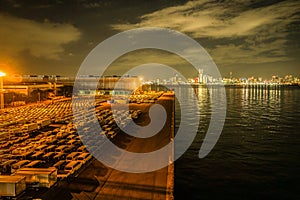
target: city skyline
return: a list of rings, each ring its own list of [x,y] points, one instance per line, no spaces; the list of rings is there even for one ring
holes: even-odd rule
[[[298,56],[300,52],[299,40],[300,32],[298,26],[300,5],[298,1],[253,1],[248,0],[240,1],[157,1],[153,2],[143,1],[87,1],[83,0],[74,2],[68,1],[54,1],[45,3],[33,1],[27,2],[3,0],[0,5],[0,21],[2,25],[0,29],[1,40],[0,69],[8,74],[50,74],[75,75],[81,63],[91,50],[102,41],[122,31],[137,28],[153,26],[168,28],[184,33],[193,38],[206,49],[216,63],[223,77],[233,70],[238,77],[260,76],[266,79],[270,74],[281,76],[288,74],[299,77],[300,71],[300,60]],[[114,62],[111,67],[112,74],[121,75],[133,66],[156,61],[186,71],[189,77],[193,73],[183,59],[169,53],[157,51],[146,50],[131,53],[123,56]]]
[[[170,83],[174,84],[183,83],[200,83],[205,84],[214,83],[233,84],[275,84],[296,85],[300,86],[300,79],[298,76],[294,76],[290,74],[287,74],[283,76],[274,75],[270,75],[267,79],[260,76],[256,76],[242,77],[235,76],[233,72],[231,72],[226,76],[221,77],[217,78],[205,73],[203,69],[199,69],[199,73],[195,76],[191,77],[185,77],[179,74],[174,74],[174,76],[167,77],[163,78],[150,78],[141,74],[139,75],[135,75],[125,74],[122,78],[137,78],[141,83],[146,84],[166,84]],[[4,84],[9,84],[27,82],[62,82],[74,82],[76,79],[81,80],[92,80],[99,79],[99,80],[103,77],[119,78],[123,76],[111,75],[100,76],[98,75],[80,75],[76,77],[65,76],[59,75],[19,75],[6,75],[5,73],[1,72],[4,76]]]

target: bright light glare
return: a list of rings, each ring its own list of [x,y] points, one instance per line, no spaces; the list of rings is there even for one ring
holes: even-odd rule
[[[6,76],[6,73],[0,71],[0,77]]]

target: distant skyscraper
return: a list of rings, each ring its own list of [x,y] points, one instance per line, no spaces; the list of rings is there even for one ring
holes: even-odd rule
[[[199,68],[198,73],[198,81],[199,83],[203,83],[204,82],[203,77],[203,69]]]

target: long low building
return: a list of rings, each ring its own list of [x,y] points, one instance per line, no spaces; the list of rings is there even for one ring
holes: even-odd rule
[[[58,96],[64,96],[71,97],[74,91],[74,95],[91,95],[100,94],[121,95],[125,95],[130,94],[134,91],[140,88],[141,82],[139,78],[135,76],[96,76],[92,75],[80,76],[76,78],[76,88],[74,89],[75,78],[71,77],[54,76],[40,75],[34,75],[30,76],[29,75],[25,76],[10,76],[4,77],[4,86],[5,106],[14,106],[16,102],[34,102],[41,101]]]
[[[50,90],[54,90],[54,86],[51,84],[29,84],[27,85],[4,85],[4,89],[5,93],[9,93],[11,92],[23,94],[27,96],[29,96],[31,92],[36,91],[34,90],[45,91]],[[56,84],[56,88],[59,88],[64,86],[61,84]]]

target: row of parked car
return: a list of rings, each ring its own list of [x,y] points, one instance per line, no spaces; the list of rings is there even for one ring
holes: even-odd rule
[[[35,136],[30,137],[18,144],[19,146],[14,145],[8,149],[4,155],[6,155],[5,159],[2,159],[0,167],[2,173],[8,174],[16,172],[19,168],[39,168],[56,167],[61,174],[72,174],[76,171],[89,160],[92,158],[92,155],[88,152],[86,148],[82,143],[79,136],[77,135],[71,122],[69,125],[64,125],[59,128],[45,132],[36,133]],[[68,132],[68,134],[61,135],[62,132]],[[76,166],[73,164],[77,163]]]
[[[36,104],[31,104],[24,106],[16,107],[3,110],[5,111],[0,111],[0,139],[4,135],[8,135],[9,133],[16,134],[18,133],[23,134],[34,129],[42,128],[44,126],[39,126],[44,122],[42,121],[46,119],[56,123],[63,123],[72,121],[72,102],[70,98],[65,98],[59,101],[49,102],[49,101]],[[95,98],[95,105],[99,105],[101,101],[102,102],[106,100],[101,97]],[[84,100],[86,99],[82,99],[78,102],[79,106],[84,106],[90,102]],[[32,124],[36,124],[37,126],[31,129],[25,128],[25,124],[28,126]]]
[[[163,95],[163,92],[150,92],[146,94],[138,94],[130,95],[129,99],[129,103],[155,103],[158,98]]]
[[[45,105],[37,104],[38,110],[31,105],[27,108],[17,109],[17,111],[7,111],[8,119],[14,113],[19,117],[22,109],[25,113],[23,117],[31,116],[35,116],[27,109],[33,109],[37,114],[34,119],[39,119],[40,112],[43,112],[48,119],[52,119],[51,126],[36,130],[27,132],[21,131],[16,133],[7,139],[7,137],[0,141],[0,172],[6,174],[11,174],[21,168],[39,168],[56,167],[58,170],[58,176],[64,177],[70,174],[73,174],[83,166],[93,156],[87,151],[97,148],[97,144],[93,142],[96,139],[92,133],[96,132],[103,137],[114,138],[120,130],[120,127],[125,126],[133,119],[138,119],[142,112],[139,110],[133,110],[127,111],[123,110],[119,110],[114,113],[109,109],[102,109],[99,102],[96,107],[90,106],[88,110],[82,110],[74,114],[79,121],[76,125],[72,122],[73,118],[72,107],[72,101],[68,100]],[[97,123],[100,124],[102,131],[98,130],[95,126],[89,124],[95,119],[94,113],[96,113]],[[85,107],[88,103],[83,100],[75,103]],[[83,134],[79,135],[76,133],[79,128],[84,130]],[[82,143],[84,137],[89,142]],[[58,124],[57,119],[60,119],[59,124]],[[65,118],[70,116],[72,118]]]

